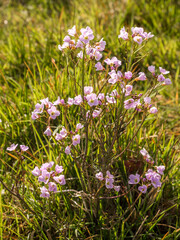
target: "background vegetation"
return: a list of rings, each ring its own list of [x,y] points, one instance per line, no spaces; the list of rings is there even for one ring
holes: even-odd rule
[[[12,143],[27,144],[37,158],[32,161],[25,161],[25,172],[21,177],[24,189],[21,193],[26,200],[24,202],[13,196],[1,184],[0,201],[0,239],[56,239],[56,237],[60,239],[123,239],[141,239],[180,239],[179,201],[180,189],[179,152],[180,128],[180,85],[178,81],[179,73],[179,57],[180,36],[179,21],[180,12],[176,0],[154,0],[150,1],[140,0],[123,1],[111,0],[70,0],[39,0],[35,1],[29,0],[0,0],[0,117],[1,121],[0,126],[0,176],[7,186],[13,189],[13,184],[18,176],[17,161],[11,156],[7,154],[6,149]],[[172,86],[165,87],[160,94],[156,96],[159,112],[158,117],[153,125],[146,131],[141,132],[141,139],[148,139],[149,148],[161,162],[165,162],[168,167],[166,175],[166,181],[163,187],[164,191],[159,194],[152,207],[149,202],[144,202],[143,209],[136,208],[137,217],[133,214],[132,218],[123,218],[120,225],[113,224],[114,228],[108,228],[107,220],[108,216],[104,215],[100,231],[96,232],[96,225],[93,225],[92,220],[84,226],[84,214],[81,208],[75,213],[68,200],[71,196],[66,196],[65,208],[59,209],[56,205],[61,203],[62,199],[57,198],[53,205],[49,206],[53,216],[44,216],[45,211],[44,206],[45,202],[39,198],[37,193],[33,194],[32,187],[34,179],[29,174],[37,160],[44,157],[40,151],[46,145],[46,141],[42,135],[44,124],[40,124],[35,128],[31,120],[31,113],[39,99],[48,97],[53,101],[59,96],[72,94],[73,88],[71,81],[67,76],[67,63],[57,49],[57,45],[61,43],[68,29],[74,25],[78,28],[89,26],[93,29],[95,35],[104,38],[107,43],[106,50],[108,54],[117,56],[121,54],[118,45],[118,36],[120,28],[124,26],[129,28],[133,26],[143,27],[147,32],[152,32],[155,36],[148,44],[142,55],[146,56],[139,64],[139,68],[144,69],[149,65],[161,66],[171,72]],[[48,157],[53,159],[57,154],[52,151]],[[56,60],[58,71],[52,62],[52,58]],[[141,225],[147,214],[149,219]],[[123,210],[119,208],[119,215],[123,214]],[[135,218],[137,224],[132,224]],[[30,208],[27,210],[26,202]]]

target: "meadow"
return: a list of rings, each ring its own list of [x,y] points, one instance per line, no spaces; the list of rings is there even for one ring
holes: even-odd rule
[[[50,240],[59,239],[163,239],[180,239],[180,166],[180,86],[179,82],[180,36],[179,30],[180,10],[176,0],[154,0],[150,1],[140,0],[123,1],[91,0],[36,0],[1,0],[0,6],[0,153],[0,239],[46,239]],[[132,33],[132,27],[140,27],[155,36],[149,37],[139,37],[138,29]],[[73,41],[82,40],[78,49]],[[124,27],[127,32],[119,31]],[[65,38],[69,34],[71,40]],[[93,47],[88,46],[90,40]],[[103,64],[97,66],[97,61]],[[112,60],[115,55],[118,59]],[[49,192],[44,186],[49,187]],[[72,27],[76,26],[76,32]]]

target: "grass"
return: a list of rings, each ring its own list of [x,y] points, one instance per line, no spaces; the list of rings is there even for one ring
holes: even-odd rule
[[[0,162],[0,176],[6,186],[1,185],[0,206],[0,239],[131,239],[180,239],[179,200],[180,190],[179,173],[179,144],[180,126],[179,103],[180,86],[178,81],[179,71],[179,13],[176,1],[143,1],[106,1],[83,0],[75,1],[48,1],[44,0],[34,1],[17,1],[3,1],[0,5],[0,13],[2,17],[0,24],[0,98],[1,102],[0,109],[0,135],[0,145],[1,149]],[[74,96],[73,67],[71,62],[57,50],[57,45],[61,43],[68,29],[75,24],[79,28],[89,25],[94,31],[99,40],[102,36],[107,41],[106,54],[114,55],[125,62],[125,50],[120,49],[117,37],[122,26],[142,26],[147,32],[151,31],[155,36],[147,45],[146,51],[141,52],[142,56],[150,53],[138,63],[137,68],[144,70],[149,65],[161,66],[171,71],[172,86],[166,87],[156,95],[159,110],[158,119],[151,119],[144,124],[144,128],[138,134],[132,146],[134,153],[128,151],[123,154],[122,158],[130,170],[129,165],[140,158],[137,146],[141,145],[146,147],[159,164],[166,164],[166,169],[163,186],[160,192],[151,192],[144,198],[138,197],[136,192],[125,197],[112,199],[101,199],[86,206],[87,199],[80,191],[83,177],[73,160],[63,155],[58,160],[59,152],[57,146],[52,148],[43,134],[45,123],[35,123],[31,121],[31,113],[35,105],[39,100],[48,96],[53,101],[59,96]],[[50,205],[45,199],[40,198],[36,180],[30,173],[36,164],[40,165],[47,160],[51,160],[65,164],[65,174],[74,178],[70,189],[75,189],[79,192],[66,191],[52,197]],[[22,166],[18,165],[19,161],[15,155],[7,154],[6,149],[13,142],[22,143],[29,146],[34,158],[27,154]],[[133,125],[128,128],[126,138],[121,139],[122,144],[131,137],[134,130]],[[75,72],[77,83],[81,78],[81,70],[80,66]],[[126,167],[120,161],[117,167],[123,171]],[[9,193],[5,186],[15,192],[16,196]],[[76,116],[78,110],[74,109],[71,115]],[[85,78],[86,83],[91,76],[90,72]],[[94,206],[98,206],[98,212],[94,214]],[[55,64],[51,61],[55,58]],[[23,195],[23,199],[18,197]]]

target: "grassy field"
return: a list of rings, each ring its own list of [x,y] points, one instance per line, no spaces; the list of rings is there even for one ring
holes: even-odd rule
[[[0,153],[0,215],[0,239],[134,239],[180,239],[180,211],[179,207],[180,197],[180,170],[179,166],[180,156],[180,86],[179,81],[180,37],[179,21],[180,12],[176,0],[154,0],[150,1],[140,0],[125,1],[89,0],[48,0],[15,0],[0,0],[0,120]],[[43,134],[46,125],[44,121],[35,122],[31,120],[31,113],[34,109],[36,103],[47,96],[52,101],[56,100],[58,96],[71,97],[75,96],[74,82],[73,80],[75,75],[77,84],[81,84],[82,65],[78,65],[76,71],[72,62],[58,50],[58,45],[62,43],[64,37],[74,24],[79,29],[90,25],[98,41],[103,37],[107,44],[105,50],[105,56],[117,56],[124,64],[127,49],[119,47],[118,37],[120,29],[124,26],[129,29],[133,26],[143,27],[147,32],[151,32],[155,35],[140,53],[141,60],[136,64],[137,69],[145,72],[149,65],[160,66],[170,71],[170,76],[172,84],[161,89],[156,93],[154,102],[159,110],[157,117],[149,118],[137,135],[132,145],[131,151],[126,151],[122,157],[124,165],[119,162],[111,168],[118,167],[123,175],[125,165],[127,174],[129,163],[139,158],[139,145],[146,147],[158,164],[164,164],[166,168],[163,184],[160,191],[152,191],[144,197],[138,197],[136,192],[131,192],[121,198],[115,198],[109,199],[107,193],[105,197],[89,204],[87,190],[88,186],[83,186],[82,178],[77,165],[69,156],[64,155],[56,145],[51,145],[49,140]],[[56,195],[48,201],[39,196],[38,184],[35,178],[31,173],[35,166],[39,166],[46,161],[52,161],[63,164],[67,176],[68,188]],[[5,150],[13,143],[29,145],[29,154],[24,153],[24,158],[21,162],[18,156]],[[142,117],[136,117],[134,124],[129,124],[125,137],[120,139],[121,146],[126,147],[125,142],[132,137]],[[92,74],[88,67],[87,74],[84,80],[86,84],[93,83],[97,77],[95,70]],[[76,108],[69,112],[69,116],[77,121],[81,119]],[[87,166],[91,169],[91,154],[91,149],[99,151],[93,148],[92,144],[88,153]],[[61,122],[55,121],[56,125],[66,125],[65,118],[60,117]],[[145,82],[139,86],[143,90],[149,87],[149,83]],[[93,183],[92,187],[96,188],[93,176],[89,176]],[[137,160],[137,168],[141,168]],[[84,195],[80,191],[84,187]],[[127,184],[127,175],[124,180]],[[98,162],[95,167],[99,167]],[[70,191],[74,189],[78,192]],[[108,125],[108,119],[105,120]]]

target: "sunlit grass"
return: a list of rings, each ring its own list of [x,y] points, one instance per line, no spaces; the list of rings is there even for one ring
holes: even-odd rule
[[[180,239],[179,200],[180,190],[179,171],[180,147],[179,138],[180,134],[179,85],[178,79],[179,73],[179,48],[178,9],[175,1],[137,1],[93,1],[44,1],[40,1],[4,1],[0,6],[1,21],[0,26],[0,108],[0,144],[1,148],[0,163],[0,177],[10,189],[14,190],[13,185],[18,174],[17,159],[7,154],[5,149],[13,142],[28,145],[31,153],[35,156],[33,160],[29,154],[23,163],[24,172],[18,183],[24,202],[12,195],[1,184],[0,193],[0,237],[11,239],[51,239],[59,238],[81,239],[127,239],[127,235],[136,240],[137,235],[141,239]],[[112,207],[110,202],[106,205],[107,212],[102,212],[105,203],[102,198],[99,203],[99,209],[97,215],[102,215],[96,227],[97,219],[93,219],[91,214],[87,219],[83,205],[83,196],[76,198],[78,193],[64,192],[52,199],[52,205],[48,205],[45,199],[40,198],[36,181],[30,173],[34,166],[47,160],[57,162],[58,149],[48,146],[49,142],[43,135],[45,126],[43,122],[34,124],[31,119],[31,113],[35,105],[40,99],[48,97],[51,101],[55,101],[58,96],[74,96],[73,70],[72,65],[62,53],[58,51],[57,45],[61,43],[68,29],[75,24],[80,28],[89,25],[94,31],[98,39],[104,38],[107,42],[106,53],[110,55],[115,55],[124,62],[124,55],[119,49],[117,36],[121,27],[141,26],[155,35],[154,39],[147,44],[148,57],[142,59],[137,67],[143,69],[151,64],[163,67],[171,71],[172,85],[165,88],[157,98],[159,111],[158,118],[153,125],[153,119],[145,123],[145,127],[138,135],[136,139],[137,145],[141,144],[151,150],[158,164],[166,164],[167,168],[162,189],[159,193],[150,193],[145,199],[139,198],[134,206],[127,211],[121,208],[121,203],[127,206],[133,201],[134,195],[113,200]],[[72,188],[76,186],[80,190],[80,176],[71,158],[66,159],[63,155],[60,160],[65,166],[65,173],[79,177],[73,181]],[[133,155],[130,151],[122,155],[124,160],[134,161]],[[81,71],[79,67],[75,73],[77,84],[81,78]],[[122,143],[130,137],[132,133],[130,128],[125,139],[121,138]],[[112,215],[112,227],[110,230],[107,220]],[[118,205],[117,213],[113,213],[113,206]],[[125,166],[119,164],[122,174]],[[138,161],[139,156],[137,151],[135,155]],[[83,219],[89,220],[84,225]],[[87,75],[86,83],[90,79]],[[75,110],[72,115],[76,114]]]

